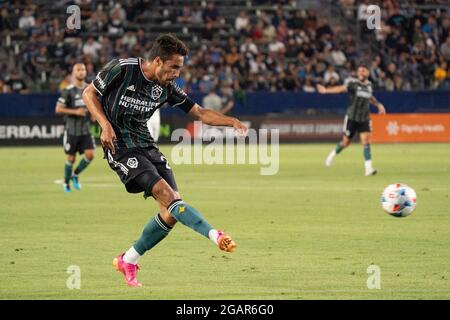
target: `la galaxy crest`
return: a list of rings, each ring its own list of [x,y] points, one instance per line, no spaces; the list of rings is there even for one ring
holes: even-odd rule
[[[151,98],[154,100],[158,100],[160,97],[163,91],[163,88],[161,87],[162,86],[156,85],[152,87],[151,92]]]

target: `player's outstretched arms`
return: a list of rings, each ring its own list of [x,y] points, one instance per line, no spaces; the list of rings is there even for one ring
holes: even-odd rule
[[[102,132],[100,137],[101,143],[103,147],[109,149],[114,155],[115,151],[114,141],[116,140],[116,136],[114,131],[103,110],[103,108],[97,96],[96,91],[92,83],[83,91],[83,100],[93,118],[98,122],[102,129]]]
[[[347,92],[347,87],[344,85],[335,86],[327,88],[322,85],[319,84],[315,87],[317,87],[317,91],[321,94],[330,94],[328,93],[335,94],[340,93]]]
[[[195,104],[188,113],[195,117],[204,123],[209,125],[218,126],[225,126],[234,127],[241,135],[246,136],[248,132],[248,128],[236,118],[224,115],[220,113],[210,109],[206,109],[197,104]]]
[[[383,104],[378,101],[375,97],[376,96],[372,96],[369,102],[378,108],[378,113],[381,114],[386,114],[386,110]]]

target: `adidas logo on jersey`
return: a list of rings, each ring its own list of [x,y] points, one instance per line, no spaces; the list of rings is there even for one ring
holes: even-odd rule
[[[135,87],[136,86],[132,85],[126,88],[128,89],[126,90],[135,91]]]

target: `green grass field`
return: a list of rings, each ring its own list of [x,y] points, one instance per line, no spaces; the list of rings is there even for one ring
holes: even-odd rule
[[[145,223],[159,210],[153,200],[126,193],[118,178],[101,157],[99,148],[97,158],[82,176],[83,190],[66,195],[55,181],[62,178],[65,157],[61,148],[0,148],[1,175],[0,198],[0,299],[450,299],[450,144],[434,144],[374,145],[372,151],[375,166],[379,171],[378,176],[364,177],[361,146],[354,145],[340,155],[332,168],[324,168],[324,160],[332,144],[305,144],[301,145],[282,145],[280,149],[280,172],[273,176],[260,176],[260,165],[179,165],[173,167],[183,199],[199,209],[212,225],[227,230],[240,246],[232,255],[221,252],[210,241],[179,224],[166,239],[141,259],[140,281],[145,285],[141,288],[129,288],[111,263],[113,257],[130,246],[139,236]],[[418,193],[418,209],[409,217],[401,219],[391,217],[382,211],[379,200],[381,193],[386,184],[403,181],[413,187]],[[366,269],[373,263],[381,268],[381,290],[369,290],[366,283],[369,276]],[[69,265],[79,266],[81,271],[81,289],[69,290],[66,286]],[[170,146],[162,146],[162,151],[170,158]]]

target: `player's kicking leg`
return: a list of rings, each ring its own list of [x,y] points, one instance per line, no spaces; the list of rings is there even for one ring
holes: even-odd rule
[[[137,287],[142,285],[136,280],[136,275],[139,268],[137,264],[139,259],[145,252],[150,250],[167,236],[177,221],[178,221],[211,240],[222,250],[228,252],[232,252],[237,246],[230,236],[219,230],[213,229],[197,210],[181,200],[179,193],[173,190],[170,186],[164,179],[160,179],[152,188],[152,194],[159,203],[161,212],[151,219],[145,227],[141,236],[138,240],[128,251],[114,259],[113,263],[125,276],[126,281],[128,285]]]
[[[369,132],[361,132],[360,135],[361,144],[363,145],[363,151],[365,162],[364,161],[365,167],[365,176],[369,176],[374,175],[378,172],[374,169],[372,165],[371,151],[370,147],[371,139],[371,133]]]
[[[344,134],[343,138],[329,154],[327,158],[326,157],[325,165],[328,167],[330,167],[336,155],[337,155],[345,148],[349,146],[351,142],[350,138],[345,135]]]
[[[174,191],[165,180],[161,179],[152,189],[152,193],[164,209],[167,208],[161,212],[162,219],[169,224],[178,221],[214,242],[219,248],[221,250],[228,252],[233,252],[236,247],[236,243],[232,240],[230,236],[219,230],[214,229],[203,217],[197,210],[180,199],[179,193]]]

